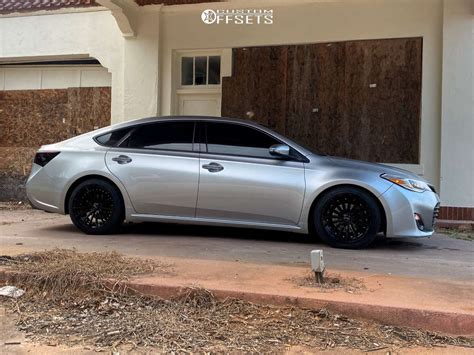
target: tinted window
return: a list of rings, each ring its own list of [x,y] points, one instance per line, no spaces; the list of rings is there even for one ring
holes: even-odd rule
[[[105,146],[115,146],[130,130],[130,128],[124,128],[122,129],[116,130],[99,136],[95,138],[98,143]]]
[[[270,146],[281,143],[279,141],[264,133],[250,127],[236,124],[224,123],[213,123],[207,122],[207,134],[208,152],[217,154],[238,155],[255,157],[276,158],[269,153]]]
[[[162,122],[160,123],[148,124],[138,127],[131,135],[124,145],[133,148],[155,149],[166,150],[192,151],[193,145],[194,122]]]

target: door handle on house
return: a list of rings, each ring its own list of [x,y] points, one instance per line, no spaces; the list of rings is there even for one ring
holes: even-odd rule
[[[223,166],[217,163],[213,162],[201,166],[205,169],[212,173],[217,172],[219,172],[223,170],[224,168]]]
[[[114,161],[121,165],[130,163],[132,160],[131,158],[125,155],[120,155],[117,157],[112,158],[112,161]]]

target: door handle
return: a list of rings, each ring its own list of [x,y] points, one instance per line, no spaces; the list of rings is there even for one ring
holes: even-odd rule
[[[216,172],[220,172],[220,171],[224,170],[224,167],[218,163],[212,162],[211,163],[203,165],[202,164],[202,168],[206,169],[207,170],[212,173]]]
[[[121,165],[130,163],[132,160],[131,158],[125,155],[120,155],[117,157],[112,158],[112,161],[114,161]]]

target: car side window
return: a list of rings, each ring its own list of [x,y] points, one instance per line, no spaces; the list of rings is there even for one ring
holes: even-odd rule
[[[171,122],[162,122],[142,125],[132,132],[129,138],[121,145],[131,148],[166,150],[181,151],[193,151],[194,122],[189,121],[185,122]]]
[[[207,147],[208,153],[219,154],[244,156],[276,159],[269,152],[270,146],[281,143],[273,137],[253,128],[243,125],[228,123],[207,122]]]
[[[124,128],[112,131],[102,135],[95,137],[96,142],[104,146],[111,147],[112,147],[116,146],[118,142],[124,138],[126,134],[130,131],[131,127],[126,127],[128,128]]]

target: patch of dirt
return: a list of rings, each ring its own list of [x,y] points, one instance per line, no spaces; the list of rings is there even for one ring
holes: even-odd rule
[[[303,276],[289,279],[288,280],[300,287],[307,287],[316,288],[322,291],[344,290],[346,292],[351,293],[355,293],[361,290],[367,289],[365,285],[361,279],[344,277],[338,274],[326,273],[324,276],[324,283],[320,284],[315,282],[315,276],[313,272],[309,272]]]
[[[18,328],[25,334],[27,340],[53,345],[88,346],[96,350],[116,350],[125,347],[138,350],[151,349],[162,352],[284,352],[295,346],[308,347],[312,349],[330,349],[339,347],[369,351],[419,346],[427,347],[451,345],[469,347],[474,347],[474,339],[462,337],[452,337],[424,331],[382,325],[377,323],[352,319],[323,310],[308,310],[292,307],[281,307],[258,305],[236,299],[218,300],[210,291],[198,288],[185,288],[175,299],[167,300],[141,295],[123,287],[111,287],[110,277],[123,280],[136,273],[149,272],[151,261],[127,258],[115,253],[102,253],[82,254],[71,251],[57,251],[33,254],[6,261],[12,269],[21,270],[38,277],[19,278],[16,286],[21,287],[28,292],[17,300],[2,298],[0,302],[16,315]],[[167,268],[157,264],[153,270],[157,272],[167,272]]]
[[[25,210],[32,209],[31,205],[22,201],[10,201],[6,202],[0,202],[0,211],[3,210],[11,211],[14,210]]]

